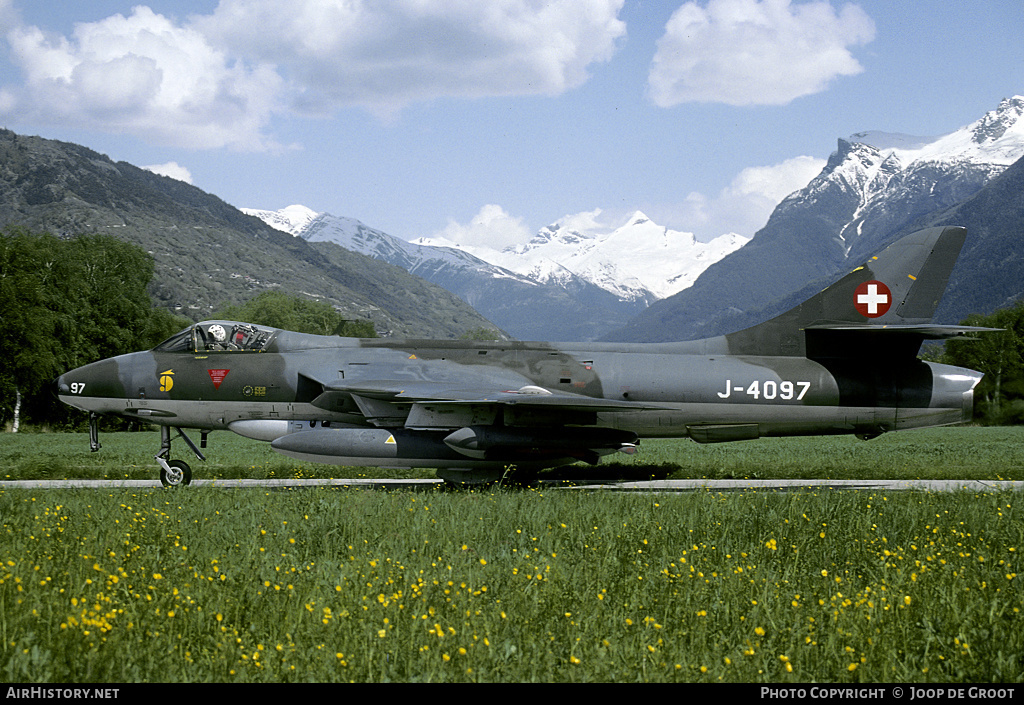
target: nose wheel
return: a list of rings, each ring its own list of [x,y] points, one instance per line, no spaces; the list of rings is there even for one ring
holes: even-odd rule
[[[161,483],[166,487],[170,487],[190,484],[192,479],[192,472],[190,466],[185,462],[181,460],[172,460],[166,462],[166,468],[162,466],[160,469],[160,475]]]
[[[189,485],[192,480],[192,472],[190,466],[183,460],[170,460],[171,442],[170,427],[161,426],[161,448],[155,458],[160,468],[160,479],[163,486],[170,487]],[[182,429],[176,427],[177,434],[183,439],[199,460],[205,460],[204,456]],[[205,447],[206,432],[202,433],[202,440]]]

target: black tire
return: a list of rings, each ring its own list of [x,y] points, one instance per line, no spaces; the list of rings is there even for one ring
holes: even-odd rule
[[[192,479],[192,474],[190,466],[182,460],[171,460],[167,464],[171,470],[170,473],[162,467],[160,473],[161,484],[166,487],[171,487],[189,485]]]

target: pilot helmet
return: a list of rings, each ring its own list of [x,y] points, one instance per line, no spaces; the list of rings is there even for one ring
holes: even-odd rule
[[[216,342],[224,342],[227,337],[224,327],[219,324],[215,324],[209,327],[208,332]]]

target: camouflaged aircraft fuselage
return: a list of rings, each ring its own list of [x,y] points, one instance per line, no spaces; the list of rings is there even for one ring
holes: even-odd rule
[[[688,437],[702,443],[791,435],[856,434],[866,438],[902,429],[969,421],[979,372],[918,360],[921,341],[967,334],[980,329],[929,324],[965,236],[961,228],[932,228],[904,238],[811,299],[772,320],[733,334],[695,341],[650,344],[490,342],[345,338],[309,335],[230,321],[207,321],[188,328],[152,350],[106,359],[64,374],[57,382],[60,399],[83,410],[146,420],[166,428],[158,461],[166,483],[183,463],[169,460],[169,429],[227,430],[271,443],[275,450],[300,459],[344,465],[435,467],[445,479],[494,479],[508,467],[543,468],[580,460],[594,463],[609,452],[634,452],[641,437]]]

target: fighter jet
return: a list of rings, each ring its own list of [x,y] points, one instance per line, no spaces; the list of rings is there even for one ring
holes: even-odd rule
[[[338,465],[435,468],[445,482],[463,484],[497,481],[513,469],[527,473],[580,461],[595,464],[610,453],[635,453],[641,438],[675,437],[708,443],[793,435],[854,434],[866,440],[888,431],[959,423],[972,418],[973,390],[983,375],[977,371],[922,361],[916,356],[923,341],[969,335],[986,329],[929,323],[966,236],[963,227],[925,229],[900,239],[810,299],[775,318],[732,334],[693,341],[647,344],[442,341],[409,339],[359,339],[303,334],[235,321],[205,321],[193,325],[150,350],[106,359],[65,373],[55,382],[61,401],[90,413],[91,446],[98,449],[97,415],[113,414],[159,425],[162,440],[156,459],[164,485],[188,485],[193,475],[187,462],[171,458],[172,429],[201,461],[204,454],[184,431],[198,429],[205,448],[208,432],[223,429],[271,444],[273,450],[301,460]]]

